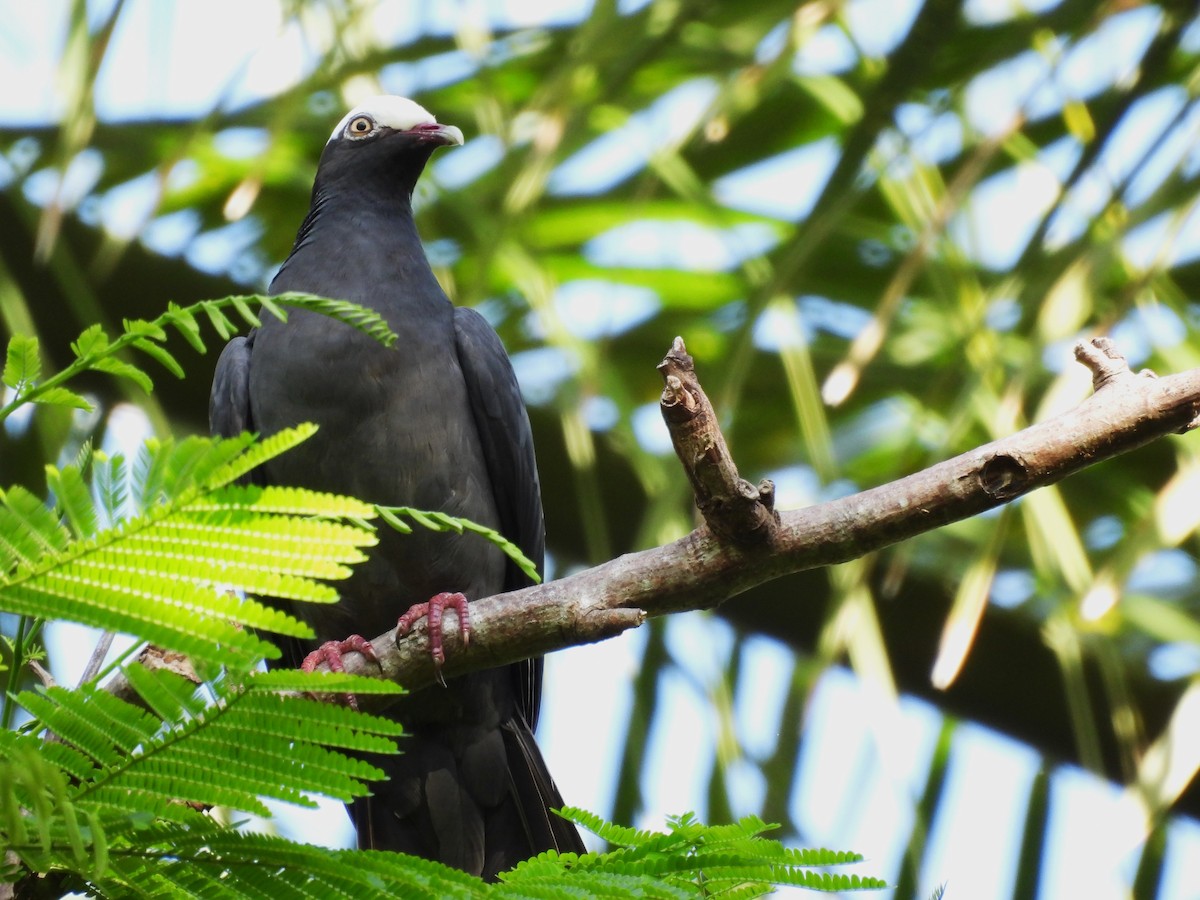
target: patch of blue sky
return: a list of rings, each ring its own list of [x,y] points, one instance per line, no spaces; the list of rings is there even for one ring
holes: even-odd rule
[[[1147,659],[1147,668],[1152,677],[1164,681],[1171,681],[1193,677],[1200,674],[1200,645],[1185,641],[1176,641],[1159,645],[1152,648]]]
[[[758,348],[773,352],[808,344],[820,330],[846,340],[853,339],[872,318],[866,310],[817,295],[804,295],[796,299],[794,309],[782,304],[773,304],[764,309],[754,324],[753,341]]]
[[[240,0],[215,0],[202,4],[167,4],[136,0],[124,5],[95,85],[96,111],[103,120],[151,116],[192,117],[202,115],[217,107],[235,108],[277,96],[296,84],[314,67],[320,51],[296,19],[285,20],[280,3],[245,3]]]
[[[733,627],[723,620],[703,611],[693,611],[667,618],[664,640],[665,645],[675,664],[681,671],[686,672],[693,684],[706,692],[716,686],[724,676],[729,664],[735,641]]]
[[[488,323],[495,329],[499,329],[502,324],[508,319],[510,312],[510,305],[498,297],[487,297],[474,304],[474,309],[483,316]]]
[[[1187,92],[1181,87],[1171,85],[1161,88],[1137,100],[1125,114],[1107,142],[1098,160],[1106,175],[1116,184],[1131,177],[1154,147],[1163,137],[1188,100]],[[1161,153],[1164,148],[1159,146],[1153,150],[1155,155]],[[1145,187],[1137,196],[1144,198]],[[1149,177],[1138,171],[1138,178]]]
[[[1172,820],[1168,829],[1168,842],[1160,893],[1160,897],[1194,899],[1196,886],[1200,881],[1200,823],[1180,815]]]
[[[782,716],[787,696],[792,684],[796,658],[794,650],[780,641],[760,635],[748,635],[742,639],[739,671],[736,675],[733,711],[736,732],[741,746],[749,756],[757,760],[764,760],[776,749],[784,726]],[[788,727],[795,729],[798,723],[790,723]]]
[[[670,435],[662,419],[660,408],[658,402],[652,402],[637,407],[632,411],[630,419],[634,434],[640,446],[648,452],[662,456],[672,454],[674,450]]]
[[[643,806],[633,826],[641,828],[663,829],[664,818],[688,809],[694,810],[702,821],[708,818],[707,802],[708,786],[716,758],[716,716],[711,699],[694,680],[675,666],[666,666],[659,673],[656,710],[647,739],[646,752],[639,778]],[[684,612],[671,620],[697,615]],[[694,652],[702,656],[705,648],[697,647]]]
[[[237,160],[252,159],[260,156],[267,151],[271,141],[271,135],[268,129],[257,127],[233,127],[221,130],[213,136],[214,149],[221,155],[228,159]]]
[[[149,172],[109,188],[101,197],[96,198],[96,221],[110,234],[122,240],[131,240],[140,234],[150,221],[158,204],[158,194],[160,183],[157,173]]]
[[[1078,162],[1082,153],[1082,146],[1073,136],[1065,136],[1038,151],[1036,158],[1036,163],[1045,168],[1060,182],[1064,182],[1068,179]]]
[[[1091,520],[1083,531],[1083,536],[1085,544],[1088,548],[1095,551],[1108,549],[1116,545],[1125,533],[1125,527],[1121,519],[1114,515],[1103,515]]]
[[[875,690],[844,669],[833,668],[823,674],[808,702],[803,723],[783,721],[781,729],[803,728],[806,738],[801,747],[787,807],[807,846],[853,847],[870,861],[855,871],[887,877],[895,872],[910,831],[914,798],[918,795],[936,742],[940,718],[927,704],[904,697],[894,708]]]
[[[190,265],[199,270],[211,274],[230,274],[244,254],[252,248],[262,234],[262,225],[254,216],[247,216],[235,222],[200,234],[189,243],[184,255]]]
[[[968,724],[957,727],[936,817],[931,825],[918,883],[918,896],[929,896],[938,884],[948,883],[956,894],[976,900],[1005,900],[1012,896],[1023,821],[1029,790],[1040,763],[1038,755],[1026,746],[981,727]],[[1048,897],[1062,896],[1092,897],[1097,895],[1069,892],[1039,894]],[[1057,867],[1057,858],[1047,861],[1047,867]]]
[[[638,12],[650,4],[653,0],[618,0],[617,7],[619,15],[630,15]]]
[[[456,263],[462,257],[462,249],[460,243],[450,238],[437,238],[423,243],[423,247],[430,264],[435,267],[447,267]]]
[[[1111,200],[1113,189],[1111,179],[1100,169],[1093,165],[1080,175],[1068,193],[1059,203],[1052,214],[1046,229],[1045,246],[1051,250],[1059,248],[1079,238]]]
[[[26,198],[35,205],[46,206],[53,202],[65,209],[72,209],[95,188],[104,170],[104,158],[99,151],[88,148],[75,155],[61,174],[57,169],[45,168],[32,173],[22,184],[22,190]]]
[[[778,509],[795,509],[814,505],[822,499],[822,485],[819,477],[810,466],[797,464],[768,472],[765,476],[775,483],[775,504]]]
[[[1200,50],[1200,18],[1194,18],[1184,29],[1180,39],[1180,46],[1183,51],[1189,53],[1195,53]]]
[[[25,177],[33,168],[42,155],[43,149],[41,141],[37,138],[32,136],[25,136],[14,141],[8,151],[6,160],[16,177]]]
[[[62,111],[62,100],[58,90],[58,61],[65,41],[68,4],[29,3],[19,0],[0,0],[0,22],[4,23],[0,31],[0,83],[11,88],[0,92],[0,119],[9,123],[44,125],[56,121]],[[18,84],[21,89],[10,89]]]
[[[1156,7],[1146,6],[1110,18],[1092,33],[1070,47],[1059,46],[1062,55],[1057,65],[1043,53],[1032,50],[1025,51],[975,77],[967,87],[965,96],[968,122],[979,132],[991,135],[1002,131],[1021,113],[1034,120],[1058,114],[1066,100],[1084,100],[1124,81],[1135,71],[1142,53],[1157,31],[1161,14]]]
[[[921,407],[905,396],[890,396],[870,404],[863,410],[835,428],[833,438],[835,456],[840,459],[853,460],[868,449],[894,444],[898,435],[911,435],[917,430]]]
[[[1042,869],[1037,897],[1085,897],[1091,900],[1123,900],[1131,895],[1126,885],[1132,883],[1137,858],[1129,841],[1131,820],[1119,788],[1109,782],[1094,778],[1074,766],[1063,766],[1057,769],[1051,783],[1046,845],[1055,848]]]
[[[629,724],[634,701],[633,682],[645,651],[647,629],[635,629],[603,642],[575,647],[546,656],[537,741],[566,803],[605,814],[613,809],[624,742],[620,738]],[[600,841],[585,831],[582,836],[590,848],[600,849]],[[690,800],[683,802],[672,811],[688,809]]]
[[[1141,224],[1127,233],[1120,244],[1128,262],[1146,271],[1153,267],[1171,268],[1188,262],[1200,256],[1200,212],[1192,207],[1182,221],[1178,221],[1174,213],[1165,212]]]
[[[1200,107],[1190,103],[1183,89],[1168,88],[1155,93],[1162,96],[1163,116],[1170,110],[1174,122],[1168,125],[1164,133],[1156,137],[1158,144],[1152,149],[1142,165],[1132,172],[1124,197],[1128,206],[1135,207],[1146,201],[1176,169],[1195,169],[1197,140],[1200,135]]]
[[[1138,561],[1126,581],[1125,589],[1137,593],[1144,593],[1166,598],[1180,597],[1191,592],[1194,588],[1197,572],[1196,562],[1187,552],[1177,549],[1168,549],[1147,554]]]
[[[993,579],[989,595],[990,603],[1002,609],[1012,609],[1031,599],[1036,588],[1036,581],[1031,571],[1023,569],[1005,569],[997,572]]]
[[[581,413],[586,424],[591,431],[602,432],[608,431],[620,421],[620,410],[618,405],[611,397],[600,395],[592,395],[583,400],[581,406]]]
[[[1022,111],[1034,119],[1044,117],[1061,109],[1061,100],[1050,84],[1050,64],[1043,55],[1028,49],[972,78],[964,92],[964,102],[967,122],[973,130],[985,135],[994,136],[1007,129]]]
[[[1046,371],[1055,375],[1061,374],[1067,366],[1077,366],[1079,362],[1075,361],[1073,348],[1085,335],[1075,334],[1048,342],[1044,347],[1041,354],[1042,364]]]
[[[728,333],[740,328],[744,323],[748,312],[746,303],[742,298],[725,303],[710,314],[709,320],[713,327],[720,331]]]
[[[744,223],[725,229],[712,227],[693,221],[650,221],[642,220],[615,227],[589,241],[583,249],[585,257],[594,264],[602,266],[699,271],[727,271],[754,257],[764,254],[779,243],[778,230],[764,223]]]
[[[1132,367],[1144,363],[1154,350],[1175,347],[1187,338],[1187,327],[1175,312],[1167,307],[1156,304],[1135,307],[1112,328],[1110,335]]]
[[[884,58],[899,45],[907,35],[919,11],[923,5],[923,0],[850,0],[845,7],[845,17],[855,41],[868,57]]]
[[[562,196],[592,195],[605,192],[642,169],[656,151],[678,142],[694,129],[716,96],[718,86],[711,79],[703,78],[689,81],[665,93],[644,110],[633,112],[622,126],[607,131],[558,165],[551,174],[548,187],[550,193]]]
[[[1056,83],[1065,96],[1071,99],[1087,99],[1124,82],[1135,73],[1147,48],[1161,27],[1163,13],[1155,4],[1146,4],[1106,18],[1095,30],[1081,38],[1067,50],[1055,74]]]
[[[184,158],[172,165],[166,179],[166,187],[168,192],[186,190],[196,184],[201,176],[201,167],[194,159]]]
[[[545,346],[518,352],[510,357],[525,401],[534,407],[548,404],[554,397],[560,384],[575,374],[579,364],[572,354],[560,347]]]
[[[1029,161],[1004,170],[980,182],[972,191],[967,206],[952,218],[949,228],[952,237],[979,265],[998,271],[1006,271],[1017,261],[1033,236],[1042,219],[1053,206],[1061,193],[1061,183],[1052,171],[1039,161]]]
[[[903,103],[896,108],[896,124],[901,134],[906,138],[911,152],[922,162],[933,164],[943,163],[959,155],[963,148],[963,127],[959,116],[955,112],[935,110],[928,105],[920,103]]]
[[[997,297],[989,302],[985,315],[985,324],[990,330],[998,332],[1009,332],[1019,323],[1022,313],[1022,307],[1014,297]]]
[[[811,212],[840,156],[840,146],[835,138],[829,137],[789,150],[717,179],[713,185],[713,194],[719,202],[732,208],[789,221],[805,219]]]
[[[408,96],[439,88],[465,80],[477,73],[480,65],[475,57],[463,50],[453,50],[424,57],[414,61],[389,64],[380,70],[379,81],[385,92]]]
[[[504,145],[500,138],[494,135],[482,135],[468,138],[464,145],[437,157],[432,168],[435,181],[444,188],[451,190],[460,190],[473,182],[496,166],[504,156]]]
[[[995,25],[1010,21],[1015,18],[1031,14],[1037,14],[1051,9],[1060,4],[1063,0],[966,0],[963,9],[964,20],[974,25]]]
[[[455,29],[460,31],[464,20],[485,18],[494,28],[501,29],[527,28],[535,26],[544,27],[562,27],[580,23],[590,14],[593,6],[592,0],[538,0],[532,3],[527,0],[466,0],[468,2],[427,4],[432,7],[444,6],[456,10],[453,20]]]
[[[834,336],[848,340],[854,339],[871,320],[872,316],[870,312],[854,305],[837,301],[818,295],[802,295],[796,300],[800,316],[810,325],[818,331],[823,331]]]
[[[200,230],[202,223],[200,216],[193,209],[184,209],[154,218],[141,229],[140,239],[147,248],[165,256],[173,256],[183,253]],[[119,228],[122,217],[117,215],[116,220]]]
[[[447,11],[455,8],[455,3],[414,3],[401,0],[383,0],[371,5],[364,24],[371,34],[376,35],[380,45],[400,46],[410,43],[424,34],[436,33],[430,26],[432,17],[444,15]]]
[[[815,76],[837,74],[850,70],[858,61],[858,52],[853,43],[842,28],[836,25],[825,25],[815,31],[797,50],[793,64],[793,71],[799,75]]]
[[[650,288],[597,279],[579,279],[561,284],[555,294],[555,305],[564,324],[570,333],[584,340],[598,340],[617,336],[653,317],[660,310],[661,303],[656,293]]]
[[[776,352],[805,345],[811,342],[815,334],[813,325],[793,310],[781,305],[771,304],[756,319],[753,326],[753,342],[757,348],[771,352]]]
[[[723,776],[732,815],[736,818],[748,815],[760,815],[767,795],[768,783],[761,769],[750,760],[740,755],[723,763]],[[778,834],[767,836],[778,839]]]
[[[786,20],[780,22],[768,31],[758,43],[755,50],[755,62],[761,65],[769,62],[775,59],[787,49],[791,22]]]

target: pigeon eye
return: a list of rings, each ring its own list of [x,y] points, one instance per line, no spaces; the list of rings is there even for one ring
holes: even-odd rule
[[[364,136],[372,132],[374,128],[374,121],[368,116],[363,115],[355,118],[351,121],[347,127],[347,131],[348,135],[353,137]]]

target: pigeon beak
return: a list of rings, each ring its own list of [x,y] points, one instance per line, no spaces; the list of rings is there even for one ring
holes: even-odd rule
[[[407,132],[424,140],[443,145],[462,145],[465,139],[462,132],[457,126],[433,123],[419,125]]]

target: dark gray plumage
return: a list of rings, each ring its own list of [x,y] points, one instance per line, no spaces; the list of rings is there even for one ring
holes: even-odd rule
[[[304,291],[360,303],[381,312],[400,340],[389,350],[351,328],[314,314],[292,311],[286,324],[268,317],[260,328],[227,344],[217,366],[209,409],[213,433],[231,435],[247,429],[266,435],[305,420],[320,425],[312,440],[266,465],[259,477],[271,483],[304,485],[382,503],[440,510],[498,528],[542,567],[544,537],[540,493],[529,424],[512,369],[499,338],[478,312],[453,307],[441,289],[425,257],[412,216],[410,193],[434,148],[461,141],[461,131],[437,124],[424,109],[400,97],[377,97],[357,107],[340,122],[321,156],[309,210],[291,254],[271,284],[271,292]],[[390,776],[352,810],[361,846],[414,853],[487,877],[547,848],[583,851],[576,829],[547,810],[563,803],[531,736],[539,710],[541,659],[472,674],[408,697],[395,711],[409,732],[402,756],[375,760]],[[495,548],[477,537],[416,532],[405,537],[382,530],[379,545],[343,588],[339,604],[297,606],[322,641],[384,633],[408,607],[442,591],[460,591],[473,599],[524,586],[528,580]],[[285,652],[284,664],[297,666],[305,648]]]

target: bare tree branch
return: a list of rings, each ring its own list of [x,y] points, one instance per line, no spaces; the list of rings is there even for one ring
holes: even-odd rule
[[[1200,369],[1156,379],[1151,373],[1133,374],[1106,337],[1076,347],[1076,358],[1093,372],[1094,394],[1075,409],[891,483],[812,507],[775,513],[769,481],[757,488],[740,478],[682,341],[678,338],[660,367],[664,377],[663,413],[707,523],[669,545],[629,554],[561,580],[471,602],[471,645],[464,649],[458,628],[445,628],[445,676],[501,665],[571,646],[602,640],[643,623],[646,618],[686,610],[711,608],[751,587],[802,570],[844,562],[1002,504],[1165,435],[1195,428],[1200,410]],[[412,689],[427,687],[437,679],[423,623],[397,643],[391,631],[372,640],[380,664],[370,663],[354,652],[346,656],[346,671],[389,678]],[[387,698],[362,697],[365,706],[389,702]]]
[[[1095,394],[1073,410],[889,484],[808,508],[775,514],[770,487],[756,489],[739,476],[681,339],[677,341],[660,366],[666,382],[662,407],[678,453],[694,488],[707,524],[671,544],[624,556],[562,580],[471,602],[473,634],[465,652],[456,629],[446,628],[447,675],[498,665],[574,645],[601,640],[642,623],[645,618],[683,610],[711,608],[752,586],[804,569],[839,563],[994,507],[1167,434],[1193,428],[1200,406],[1200,369],[1162,378],[1134,375],[1106,338],[1077,346],[1076,357],[1093,371]],[[390,632],[373,641],[380,667],[351,654],[347,670],[382,675],[416,689],[434,682],[435,673],[422,627],[396,644]]]

